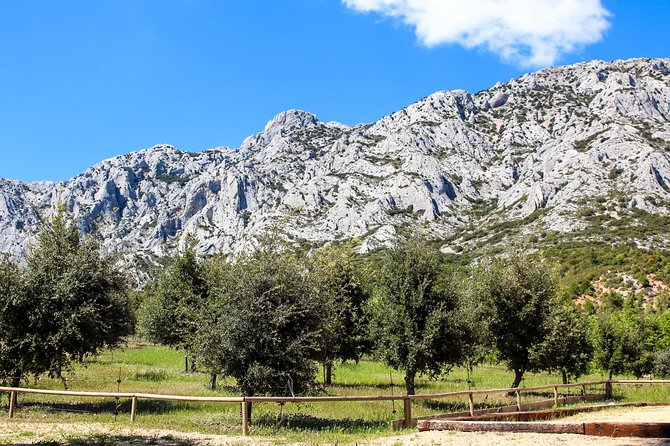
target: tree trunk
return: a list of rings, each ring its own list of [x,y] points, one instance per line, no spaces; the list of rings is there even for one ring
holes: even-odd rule
[[[210,376],[209,387],[210,390],[216,390],[217,374],[213,372],[210,372]]]
[[[515,367],[514,371],[515,375],[514,381],[511,386],[511,388],[515,388],[519,387],[519,383],[520,384],[524,374],[524,370],[522,369],[516,369]]]
[[[325,370],[325,380],[324,385],[328,386],[332,385],[332,364],[333,363],[329,362],[324,364]]]
[[[407,370],[404,378],[406,386],[406,389],[407,395],[415,395],[415,376],[416,372],[413,370]]]
[[[247,422],[250,423],[251,423],[252,417],[252,404],[254,403],[248,402],[247,405]]]
[[[188,373],[189,369],[189,365],[188,356],[185,356],[185,373]]]
[[[246,405],[247,409],[247,422],[251,424],[252,416],[252,404],[254,403],[249,402],[248,401]],[[254,395],[254,391],[246,391],[245,394],[246,397],[250,397]]]
[[[58,353],[57,364],[56,362],[55,378],[57,379],[61,379],[62,377],[62,370],[63,356],[62,349],[59,349],[57,355]]]
[[[197,372],[197,368],[195,359],[192,358],[191,360],[191,364],[190,371],[191,373],[195,373]]]
[[[609,372],[609,380],[611,381],[613,377],[613,373],[611,369]]]
[[[11,382],[11,386],[14,387],[19,387],[21,378],[20,376],[16,376],[12,378]],[[17,401],[18,393],[14,392],[16,393],[10,394],[10,398],[13,398],[13,402],[10,402],[10,405],[16,406]]]
[[[567,374],[565,370],[563,370],[561,371],[562,375],[562,380],[563,384],[568,384],[568,378]]]

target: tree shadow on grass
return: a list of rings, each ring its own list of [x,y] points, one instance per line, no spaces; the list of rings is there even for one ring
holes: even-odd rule
[[[86,402],[57,403],[49,402],[28,402],[19,404],[17,409],[36,410],[48,413],[64,412],[69,413],[96,414],[105,413],[123,415],[130,415],[131,404],[129,400],[125,399],[121,399],[118,403],[116,401]],[[190,402],[177,402],[154,400],[146,400],[138,399],[137,406],[137,411],[138,415],[145,414],[167,414],[177,412],[188,409],[198,404]]]
[[[340,383],[334,381],[331,385],[323,387],[326,391],[330,388],[370,388],[384,390],[390,393],[390,384],[386,383]],[[396,395],[404,394],[405,388],[401,381],[401,383],[394,383],[393,388]],[[428,383],[415,383],[415,390],[425,389],[430,387]]]
[[[424,400],[418,400],[413,403],[429,409],[446,413],[465,412],[469,411],[469,405],[464,396],[462,400],[446,400],[442,399]],[[516,393],[502,393],[490,399],[488,395],[484,396],[476,395],[474,400],[476,409],[494,409],[507,406],[514,406],[516,403]],[[522,404],[551,400],[554,397],[553,392],[537,391],[522,392]],[[575,393],[559,394],[559,398],[580,396],[581,392]]]
[[[133,445],[150,446],[195,446],[200,443],[190,439],[177,438],[170,435],[160,436],[122,435],[96,434],[85,436],[73,436],[57,441],[43,441],[16,442],[11,444],[17,446],[83,446],[129,446]]]
[[[252,419],[251,425],[255,427],[275,429],[283,428],[291,430],[314,431],[324,431],[336,429],[349,430],[368,430],[388,427],[388,421],[379,420],[373,421],[368,420],[347,418],[341,419],[321,418],[304,414],[286,414],[282,415],[268,414],[259,414]]]
[[[419,400],[414,403],[426,408],[444,413],[448,413],[469,412],[469,405],[467,401],[441,400]],[[492,409],[511,405],[516,403],[511,401],[481,400],[475,400],[475,407],[477,410],[482,409]]]
[[[546,391],[530,391],[528,392],[522,392],[522,398],[529,397],[535,397],[541,399],[550,399],[554,397],[553,391],[550,392]],[[564,395],[562,394],[558,396],[574,396],[581,395],[581,392],[577,393],[575,393],[571,394],[567,393]]]
[[[414,403],[416,404],[432,410],[439,411],[444,413],[459,412],[467,411],[469,407],[467,403],[461,401],[433,400],[418,400]]]

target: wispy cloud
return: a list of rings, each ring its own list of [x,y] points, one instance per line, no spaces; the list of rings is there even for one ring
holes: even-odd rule
[[[599,0],[342,0],[347,7],[360,12],[373,12],[399,19],[413,27],[420,42],[429,47],[444,44],[457,44],[469,48],[484,48],[498,55],[509,62],[529,67],[540,67],[553,64],[563,55],[577,50],[586,45],[600,41],[609,26],[608,18],[609,13]]]

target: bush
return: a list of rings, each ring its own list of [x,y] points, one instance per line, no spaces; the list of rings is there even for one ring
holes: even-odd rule
[[[661,378],[670,378],[670,349],[666,349],[655,354],[653,370],[655,376]]]

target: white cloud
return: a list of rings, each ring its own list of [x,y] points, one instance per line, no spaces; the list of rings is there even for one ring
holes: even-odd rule
[[[347,7],[362,12],[375,12],[398,19],[413,27],[420,42],[429,47],[444,44],[458,44],[468,48],[483,47],[508,61],[525,66],[539,67],[553,64],[564,54],[577,50],[582,46],[598,42],[609,27],[608,13],[599,0],[342,0]]]

